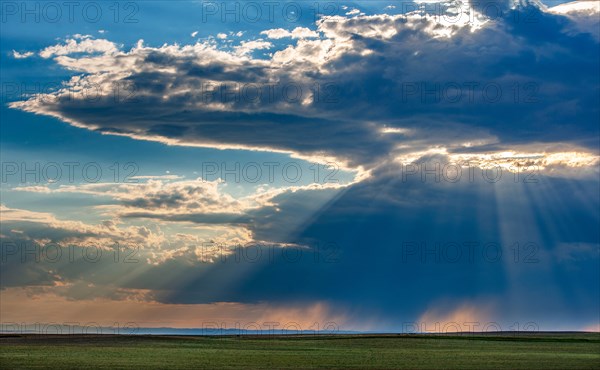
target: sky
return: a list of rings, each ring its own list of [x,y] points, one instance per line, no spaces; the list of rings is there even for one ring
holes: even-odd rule
[[[553,2],[521,1],[329,1],[144,1],[102,2],[1,1],[1,209],[0,311],[2,331],[49,330],[71,326],[98,328],[195,328],[257,330],[410,332],[578,330],[600,330],[600,1]]]

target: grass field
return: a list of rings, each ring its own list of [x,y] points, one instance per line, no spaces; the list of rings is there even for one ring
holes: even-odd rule
[[[546,333],[530,334],[504,333],[480,335],[339,335],[317,336],[222,336],[218,337],[186,336],[30,335],[4,335],[0,337],[0,365],[1,369],[38,368],[216,368],[272,368],[286,369],[303,368],[392,368],[499,369],[503,368],[552,369],[600,369],[600,334],[584,333]]]

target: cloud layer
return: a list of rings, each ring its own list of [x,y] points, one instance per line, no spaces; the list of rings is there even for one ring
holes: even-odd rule
[[[147,305],[216,305],[233,311],[266,309],[274,317],[318,317],[343,321],[368,314],[398,328],[404,320],[420,320],[430,325],[458,320],[519,320],[531,318],[545,322],[580,317],[587,324],[597,317],[598,295],[598,150],[600,98],[598,7],[579,3],[547,9],[539,4],[496,2],[503,14],[487,14],[482,6],[453,2],[440,4],[441,13],[417,10],[404,14],[369,14],[349,8],[345,16],[325,16],[309,27],[269,28],[237,44],[229,43],[228,33],[192,44],[145,45],[142,40],[128,50],[109,40],[77,35],[37,52],[39,58],[50,59],[73,74],[61,89],[11,103],[10,107],[58,118],[72,125],[97,132],[178,145],[280,152],[321,162],[334,161],[358,174],[350,183],[267,186],[253,186],[249,195],[234,196],[223,182],[177,177],[140,177],[137,184],[22,185],[9,191],[47,196],[80,194],[95,200],[85,209],[103,220],[97,223],[67,220],[50,213],[2,205],[1,239],[10,253],[3,249],[2,270],[3,289],[21,289],[74,301],[138,301]],[[75,247],[78,262],[22,259],[20,245],[41,248],[50,244],[67,253]],[[140,246],[133,265],[114,261],[114,242]],[[81,254],[91,244],[101,246],[108,257],[92,263]],[[13,52],[15,59],[35,58],[31,52]],[[447,298],[453,311],[437,308]],[[234,309],[221,302],[236,302]],[[190,313],[178,306],[176,312]]]
[[[597,17],[594,8],[545,11],[531,4],[506,9],[492,18],[467,5],[453,2],[445,5],[440,15],[419,11],[396,15],[327,16],[318,20],[315,31],[303,28],[265,30],[270,38],[293,36],[299,39],[263,58],[253,53],[273,48],[270,42],[260,39],[242,41],[239,45],[230,47],[214,39],[190,45],[145,46],[142,41],[127,52],[108,40],[79,36],[43,50],[38,54],[78,73],[62,90],[13,103],[12,107],[57,117],[82,128],[173,144],[229,148],[246,148],[289,152],[298,155],[335,158],[350,165],[371,167],[378,161],[403,153],[420,151],[437,146],[453,151],[468,146],[471,152],[488,153],[491,145],[498,151],[535,143],[544,150],[554,151],[558,142],[573,151],[597,153],[598,88],[598,38],[586,28],[578,30],[577,25]],[[412,135],[390,134],[390,129],[405,130]]]

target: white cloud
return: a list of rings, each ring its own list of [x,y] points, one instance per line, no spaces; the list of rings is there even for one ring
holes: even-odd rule
[[[34,55],[34,53],[29,51],[21,53],[14,50],[13,49],[12,54],[15,59],[23,59],[28,58]]]
[[[347,187],[352,184],[329,183],[275,188],[261,186],[249,195],[236,198],[226,193],[221,181],[185,180],[169,177],[142,176],[139,183],[118,184],[110,183],[90,183],[55,187],[47,186],[20,186],[11,190],[44,194],[86,194],[95,198],[94,205],[88,207],[87,214],[110,219],[97,225],[92,225],[79,221],[61,220],[49,213],[10,208],[5,206],[0,207],[4,239],[29,239],[41,245],[51,242],[63,245],[69,244],[83,246],[87,244],[111,246],[117,243],[143,246],[148,252],[143,256],[153,264],[160,264],[175,258],[183,258],[189,261],[215,262],[219,257],[233,253],[234,248],[257,244],[272,245],[278,248],[301,247],[295,244],[255,237],[257,226],[262,230],[275,227],[273,219],[264,225],[262,219],[278,212],[279,202],[298,193],[328,190],[333,191]],[[145,226],[136,226],[135,220],[143,220]],[[206,243],[213,243],[214,249],[206,250]],[[302,218],[295,215],[296,222],[302,222]]]
[[[280,28],[276,28],[278,29],[271,29],[260,32],[268,37],[266,38],[277,39],[291,37],[291,32],[287,30]]]
[[[281,28],[265,30],[260,33],[267,36],[267,38],[275,39],[290,38],[298,39],[311,38],[317,38],[319,37],[318,33],[305,27],[297,27],[291,31],[286,30]]]
[[[40,51],[39,55],[43,58],[49,58],[55,56],[63,56],[75,53],[94,53],[111,54],[116,53],[118,49],[116,44],[107,40],[101,39],[91,39],[87,36],[75,35],[73,39],[66,40],[66,44],[61,44],[48,47]]]
[[[600,40],[600,1],[596,0],[589,1],[578,1],[561,4],[548,9],[548,12],[567,16],[574,21],[571,31],[573,33],[578,33],[583,32],[592,34],[598,40]]]
[[[19,230],[18,239],[26,238],[35,243],[43,245],[50,243],[57,243],[62,246],[73,245],[84,247],[88,245],[96,245],[108,248],[116,243],[121,243],[129,245],[135,244],[142,245],[146,248],[157,248],[165,242],[164,235],[150,230],[144,226],[127,226],[119,227],[116,221],[108,221],[95,225],[86,224],[80,221],[65,220],[57,219],[52,213],[29,211],[29,210],[10,208],[0,204],[0,210],[4,227],[11,229]],[[5,235],[4,239],[9,239],[9,236]]]
[[[589,1],[577,1],[564,3],[550,8],[547,10],[552,13],[562,14],[579,13],[594,14],[600,12],[600,1],[596,0]]]
[[[560,151],[560,142],[553,145],[559,147],[553,151],[536,152],[534,147],[516,148],[522,151],[513,150],[459,153],[450,153],[447,148],[439,147],[420,152],[414,152],[397,157],[396,162],[406,165],[413,163],[418,163],[424,159],[433,156],[445,156],[449,163],[467,167],[476,167],[484,169],[500,168],[510,172],[526,171],[558,176],[565,175],[571,176],[584,175],[592,175],[597,172],[597,168],[600,163],[600,156],[593,153],[583,148],[572,148],[579,151]],[[544,144],[542,148],[551,148],[552,144]],[[471,146],[469,142],[462,145],[467,148]]]
[[[249,41],[242,41],[240,45],[235,47],[236,51],[238,55],[246,55],[254,51],[259,50],[269,49],[269,48],[273,47],[273,44],[267,41],[260,39]]]

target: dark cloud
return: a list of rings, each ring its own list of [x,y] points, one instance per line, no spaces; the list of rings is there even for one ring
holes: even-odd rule
[[[534,184],[515,183],[511,177],[493,184],[478,177],[456,183],[425,181],[418,175],[403,180],[400,167],[391,165],[379,169],[375,176],[351,187],[333,197],[324,190],[307,190],[282,193],[273,199],[278,209],[267,207],[249,212],[252,219],[244,220],[258,239],[266,236],[277,243],[254,243],[230,250],[209,262],[201,262],[197,256],[199,245],[191,245],[158,263],[147,260],[144,250],[136,264],[116,264],[110,257],[94,264],[81,260],[72,263],[29,263],[20,265],[12,258],[3,264],[3,284],[22,286],[72,282],[81,287],[84,283],[113,287],[121,292],[149,290],[147,298],[166,303],[204,303],[230,301],[250,303],[267,302],[282,304],[297,301],[326,301],[352,308],[360,307],[368,311],[379,310],[382,316],[398,322],[417,319],[430,305],[444,298],[460,302],[478,299],[491,304],[503,320],[528,318],[542,323],[575,315],[593,320],[598,304],[598,248],[600,241],[597,231],[599,199],[596,180],[578,180],[542,177]],[[191,215],[176,220],[204,223],[215,214],[197,218]],[[110,289],[98,288],[98,295],[110,295]],[[80,297],[90,298],[94,294],[92,289]],[[563,305],[565,295],[569,297],[569,307]],[[316,196],[328,201],[314,202]]]
[[[450,23],[418,13],[405,16],[326,17],[317,23],[325,37],[317,40],[302,40],[266,60],[250,59],[214,49],[209,45],[134,49],[126,54],[107,54],[74,67],[89,73],[88,79],[104,86],[124,84],[134,89],[133,98],[116,101],[111,93],[91,99],[32,100],[15,106],[38,113],[51,114],[95,130],[182,143],[214,146],[267,148],[311,155],[326,154],[346,159],[353,165],[372,165],[392,152],[399,145],[459,147],[461,139],[435,134],[459,124],[485,138],[494,138],[506,146],[536,142],[566,142],[595,151],[597,147],[599,103],[598,41],[592,34],[567,32],[574,19],[541,10],[534,5],[526,4],[513,9],[503,7],[502,16],[495,15],[478,29],[471,29],[476,23]],[[419,141],[380,133],[382,126],[411,128],[423,139]]]

